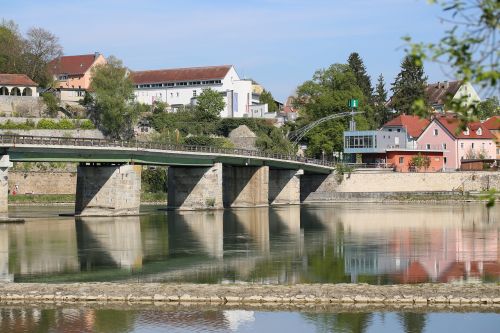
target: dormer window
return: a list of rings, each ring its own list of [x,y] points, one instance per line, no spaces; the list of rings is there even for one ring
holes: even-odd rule
[[[477,135],[480,136],[482,135],[482,128],[478,128],[476,132]]]
[[[467,136],[470,135],[469,127],[468,129],[467,127],[465,131],[463,131],[463,134]]]

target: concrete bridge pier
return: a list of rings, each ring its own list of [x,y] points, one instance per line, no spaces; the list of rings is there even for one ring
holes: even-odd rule
[[[223,166],[223,195],[224,207],[229,207],[233,208],[238,207],[260,207],[269,205],[269,166]]]
[[[8,195],[9,191],[8,182],[8,169],[14,165],[10,160],[9,155],[1,155],[0,158],[0,217],[4,218],[8,216]]]
[[[135,215],[139,214],[141,185],[141,173],[142,167],[137,165],[118,165],[90,163],[92,164],[80,164],[77,169],[77,184],[76,195],[75,214],[79,216],[106,216]]]
[[[269,203],[272,205],[281,205],[300,204],[300,177],[304,174],[303,170],[293,170],[273,169],[269,169]]]
[[[168,168],[168,209],[188,210],[207,209],[223,209],[223,188],[222,184],[223,180],[223,168],[222,163],[216,163],[210,167],[178,167],[172,166]]]

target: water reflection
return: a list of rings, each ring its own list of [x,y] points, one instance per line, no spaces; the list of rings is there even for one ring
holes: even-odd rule
[[[83,281],[90,280],[121,280],[210,282],[233,281],[251,281],[269,283],[326,282],[404,283],[466,281],[500,281],[500,256],[500,207],[495,207],[489,211],[481,205],[416,205],[334,204],[323,205],[228,210],[212,212],[158,212],[152,207],[147,215],[139,217],[69,219],[58,217],[58,207],[53,207],[53,217],[28,216],[28,222],[23,225],[4,225],[0,227],[0,279],[20,281],[31,280]]]
[[[340,332],[344,333],[397,332],[413,333],[450,331],[455,332],[468,332],[472,331],[493,332],[498,328],[498,313],[463,313],[369,312],[324,312],[320,311],[304,312],[272,312],[245,310],[219,309],[203,309],[179,306],[179,307],[148,309],[97,309],[85,307],[48,308],[24,307],[0,307],[0,332],[109,332],[113,333],[136,332],[163,332],[167,331],[184,332],[233,332],[237,331],[268,332],[284,331],[289,332]]]

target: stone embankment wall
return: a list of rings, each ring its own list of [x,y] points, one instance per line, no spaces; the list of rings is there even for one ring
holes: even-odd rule
[[[464,307],[477,306],[498,308],[500,304],[500,287],[495,284],[478,284],[462,285],[440,284],[405,285],[389,285],[385,286],[353,284],[308,284],[286,285],[216,285],[137,283],[86,283],[56,284],[8,283],[0,287],[0,304],[14,301],[31,303],[36,302],[52,303],[75,302],[108,302],[166,304],[195,303],[219,305],[271,305],[284,306],[306,304],[324,305],[345,304],[365,304],[421,306],[443,305]]]
[[[76,194],[76,182],[77,176],[76,172],[31,172],[9,171],[8,179],[9,187],[11,193],[15,186],[18,185],[18,193],[21,194],[31,193],[36,194]]]
[[[356,173],[346,174],[342,177],[334,174],[328,176],[316,175],[304,175],[301,179],[301,187],[302,201],[325,201],[347,199],[365,198],[372,199],[381,199],[391,194],[410,193],[430,194],[436,192],[440,194],[453,191],[464,192],[484,191],[492,188],[500,189],[500,172],[462,172],[440,173]]]
[[[44,111],[46,107],[41,98],[37,97],[25,96],[0,96],[0,112],[7,116],[11,116],[15,114],[20,114],[24,116],[31,116],[36,117],[41,115]]]
[[[35,136],[52,137],[75,138],[84,138],[105,139],[104,135],[98,130],[82,130],[78,129],[72,130],[62,130],[40,129],[27,130],[5,129],[0,129],[0,134],[11,134],[26,136]]]

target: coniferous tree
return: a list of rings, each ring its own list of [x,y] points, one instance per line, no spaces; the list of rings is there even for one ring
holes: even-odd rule
[[[348,60],[348,64],[354,74],[356,78],[356,82],[362,91],[368,101],[371,102],[372,98],[373,90],[370,76],[366,73],[366,68],[361,58],[358,53],[354,52],[349,55]]]
[[[378,78],[378,81],[375,89],[375,93],[373,99],[374,100],[375,116],[377,123],[377,127],[379,127],[388,121],[390,117],[390,112],[389,108],[386,104],[387,100],[387,92],[385,88],[385,82],[384,78],[381,73]]]
[[[391,89],[393,93],[391,105],[399,114],[414,114],[414,103],[419,102],[425,105],[427,104],[425,92],[427,78],[425,75],[423,65],[417,61],[415,57],[408,55],[403,60],[401,66],[401,72],[396,77]]]

